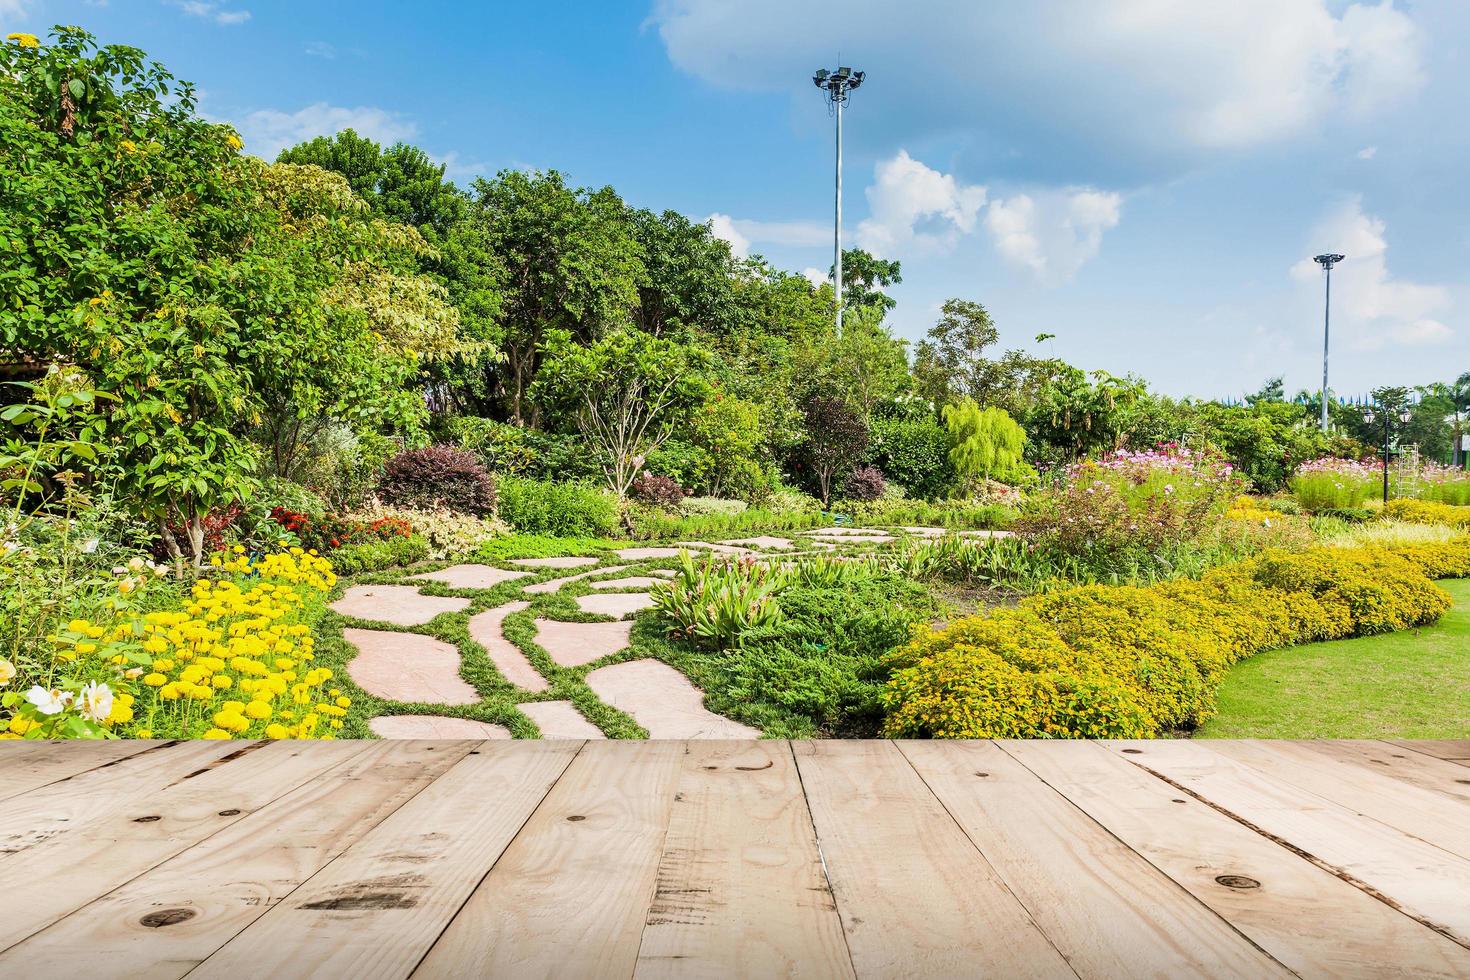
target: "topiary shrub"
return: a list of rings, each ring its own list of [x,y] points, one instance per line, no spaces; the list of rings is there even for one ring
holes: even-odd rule
[[[439,508],[480,516],[493,513],[496,506],[495,482],[474,453],[441,445],[404,451],[388,461],[377,489],[379,500],[392,506],[431,510]]]
[[[685,498],[685,491],[677,482],[667,477],[656,475],[645,470],[634,481],[630,488],[631,496],[640,503],[668,510],[675,510]]]
[[[843,492],[847,499],[863,502],[875,501],[883,498],[886,485],[883,473],[874,465],[857,466],[848,477],[844,485]]]

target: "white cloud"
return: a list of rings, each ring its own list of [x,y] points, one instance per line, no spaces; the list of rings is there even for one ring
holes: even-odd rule
[[[1340,0],[1234,0],[1228,3],[1186,3],[1161,0],[1034,0],[1028,4],[977,3],[972,0],[910,0],[898,15],[889,0],[850,0],[835,19],[830,4],[784,0],[659,0],[651,17],[675,66],[716,86],[791,91],[793,98],[815,101],[809,76],[839,49],[853,66],[868,71],[867,85],[854,98],[854,133],[885,146],[965,135],[1015,167],[1050,168],[1058,182],[1107,180],[1177,171],[1222,149],[1236,150],[1291,138],[1314,127],[1365,118],[1404,100],[1424,85],[1421,32],[1409,14],[1389,1],[1341,5]]]
[[[737,230],[735,220],[728,215],[720,213],[716,213],[711,215],[706,219],[714,235],[728,243],[734,256],[743,258],[749,255],[750,241]]]
[[[328,42],[322,41],[314,41],[307,44],[304,49],[304,53],[308,56],[332,60],[338,55],[335,46]]]
[[[1328,213],[1313,231],[1311,241],[1314,254],[1329,249],[1346,256],[1334,269],[1332,284],[1332,321],[1334,334],[1341,330],[1352,348],[1365,351],[1377,350],[1390,341],[1417,346],[1440,344],[1451,340],[1455,332],[1437,318],[1452,306],[1449,290],[1443,285],[1419,283],[1396,277],[1388,268],[1386,226],[1379,218],[1363,213],[1361,198],[1352,198]],[[1310,258],[1304,258],[1293,266],[1290,273],[1307,288],[1321,289],[1321,268]]]
[[[740,257],[748,256],[752,245],[760,243],[799,247],[808,247],[830,244],[832,235],[832,226],[816,222],[798,221],[776,222],[734,218],[726,214],[714,213],[707,218],[715,235],[730,243],[733,252]]]
[[[815,267],[807,267],[802,270],[802,275],[815,287],[819,287],[832,281],[832,277],[828,271]]]
[[[987,210],[985,223],[997,249],[1009,262],[1027,270],[1043,285],[1055,286],[1070,280],[1083,265],[1099,253],[1103,233],[1117,225],[1121,215],[1122,197],[1118,193],[1082,188],[1023,193],[993,202]]]
[[[1369,160],[1376,156],[1378,149],[1377,145],[1370,145],[1359,150],[1356,155],[1358,159],[1365,160]]]
[[[892,257],[903,252],[925,251],[952,246],[959,236],[973,231],[980,210],[987,200],[984,186],[963,184],[952,175],[939,172],[914,159],[901,148],[893,158],[875,164],[873,183],[865,190],[871,216],[860,222],[857,229],[858,245],[877,255]]]
[[[395,113],[376,107],[346,108],[318,102],[293,112],[270,109],[254,110],[235,122],[246,143],[247,150],[266,159],[273,159],[281,149],[318,136],[331,135],[347,128],[353,129],[360,135],[385,144],[412,139],[417,131],[416,125]]]
[[[220,26],[234,26],[248,21],[252,16],[250,11],[241,9],[228,9],[218,0],[171,0],[172,4],[190,16],[211,20]]]
[[[13,17],[19,18],[26,15],[30,4],[29,0],[0,0],[0,16]]]

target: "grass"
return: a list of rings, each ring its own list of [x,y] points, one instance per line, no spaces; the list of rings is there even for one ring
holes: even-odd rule
[[[1455,606],[1436,625],[1389,634],[1313,644],[1264,653],[1239,664],[1229,673],[1219,693],[1219,713],[1195,734],[1205,738],[1393,738],[1416,739],[1470,737],[1470,579],[1438,583],[1454,598]]]

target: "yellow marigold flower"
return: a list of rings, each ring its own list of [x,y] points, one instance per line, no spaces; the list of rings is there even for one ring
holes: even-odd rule
[[[350,699],[344,696],[345,697],[337,697],[335,702],[337,706],[344,709],[350,707],[351,703],[352,703]]]
[[[204,739],[213,740],[228,740],[233,737],[229,732],[219,728],[211,728],[202,736]]]
[[[161,699],[171,701],[180,699],[183,693],[182,687],[177,683],[170,683],[163,686],[159,689],[159,696]]]
[[[233,681],[228,675],[217,675],[212,678],[212,684],[215,689],[223,690],[231,688]]]
[[[227,144],[233,149],[238,150],[243,149],[243,142],[237,135],[231,134],[226,139]]]
[[[19,716],[15,716],[11,720],[8,727],[9,731],[17,735],[22,735],[34,728],[39,727],[39,723],[33,722]]]
[[[84,633],[90,625],[86,620],[74,619],[68,623],[67,630],[73,632]]]
[[[107,718],[107,723],[112,724],[116,724],[125,723],[133,720],[134,716],[134,712],[132,708],[115,701],[112,709]]]
[[[272,723],[265,728],[265,735],[271,739],[285,739],[289,737],[289,732],[286,727],[278,723]]]
[[[214,692],[212,688],[204,685],[196,685],[189,689],[188,696],[193,699],[200,700],[211,700],[214,696]]]
[[[246,705],[244,713],[250,718],[257,720],[265,720],[270,718],[273,712],[269,704],[261,701],[253,701]]]
[[[26,48],[37,48],[41,45],[36,35],[25,33],[16,32],[7,35],[7,40],[16,42],[19,47]]]
[[[167,682],[167,678],[165,674],[154,672],[145,675],[142,679],[143,683],[150,687],[163,687]]]
[[[81,642],[76,645],[75,649],[78,654],[86,655],[97,651],[97,644],[89,642]]]
[[[153,733],[151,729],[144,728],[135,730],[134,737],[140,739],[150,739],[153,737]]]

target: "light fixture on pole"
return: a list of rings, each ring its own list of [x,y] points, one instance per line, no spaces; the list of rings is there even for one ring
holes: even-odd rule
[[[1328,253],[1315,256],[1313,260],[1323,267],[1325,274],[1324,332],[1323,375],[1321,395],[1321,428],[1325,431],[1329,426],[1328,403],[1329,388],[1328,373],[1328,362],[1330,331],[1330,295],[1331,273],[1333,266],[1344,259],[1345,255]]]
[[[843,109],[850,93],[861,85],[865,77],[865,72],[852,70],[848,67],[840,67],[834,71],[823,69],[816,71],[813,77],[814,84],[825,91],[835,111],[836,150],[834,224],[834,256],[833,269],[837,332],[841,332],[843,315],[842,298],[842,246],[841,237],[842,215],[842,127]]]
[[[1382,457],[1383,461],[1382,484],[1382,501],[1388,503],[1390,494],[1388,470],[1391,452],[1391,426],[1396,414],[1399,422],[1407,425],[1413,418],[1410,408],[1406,405],[1402,407],[1395,414],[1391,406],[1379,405],[1383,423],[1383,440]],[[1364,409],[1363,419],[1366,424],[1371,426],[1376,418],[1374,408],[1370,405]]]

